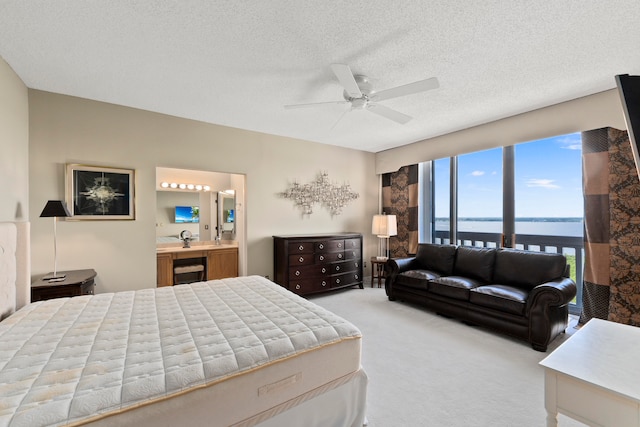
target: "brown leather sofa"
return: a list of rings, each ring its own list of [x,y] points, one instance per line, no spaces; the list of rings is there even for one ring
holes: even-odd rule
[[[576,284],[568,275],[566,259],[562,254],[536,252],[513,249],[503,249],[431,244],[419,244],[416,257],[389,259],[385,266],[386,276],[385,288],[389,301],[401,300],[422,305],[442,315],[458,318],[468,323],[482,326],[528,341],[535,350],[546,351],[549,343],[568,327],[568,304],[576,295]]]

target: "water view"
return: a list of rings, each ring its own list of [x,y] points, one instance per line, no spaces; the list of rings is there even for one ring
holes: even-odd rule
[[[516,218],[515,225],[516,234],[580,237],[583,235],[583,218],[555,218],[547,217],[545,218]],[[458,232],[466,232],[502,233],[502,219],[498,218],[460,218],[458,222]],[[436,218],[435,227],[436,231],[447,231],[449,228],[449,220],[444,218]]]

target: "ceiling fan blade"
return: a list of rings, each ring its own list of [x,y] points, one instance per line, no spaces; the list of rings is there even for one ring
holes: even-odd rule
[[[412,120],[412,117],[404,114],[392,109],[382,105],[370,103],[367,107],[367,110],[374,113],[391,120],[396,122],[400,124],[405,124],[411,120]]]
[[[371,98],[376,101],[380,101],[393,98],[438,88],[439,84],[437,78],[433,77],[428,79],[419,81],[404,85],[380,91],[373,94]]]
[[[353,98],[361,98],[363,95],[349,66],[342,64],[332,64],[331,67],[334,73],[338,79],[340,83],[344,88],[348,95]]]
[[[293,109],[300,108],[313,107],[322,105],[337,104],[349,104],[349,101],[344,100],[346,101],[333,101],[314,103],[299,104],[287,105],[284,106],[285,109]]]
[[[338,119],[333,125],[330,129],[329,132],[331,132],[335,129],[338,124],[342,119],[350,110],[347,110],[343,112]]]

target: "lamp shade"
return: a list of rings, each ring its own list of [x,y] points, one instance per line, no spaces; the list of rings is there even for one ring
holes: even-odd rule
[[[39,217],[71,217],[71,215],[67,208],[65,202],[58,200],[49,200],[45,206]]]
[[[372,223],[372,233],[378,237],[382,237],[386,238],[397,235],[397,223],[395,215],[374,215]]]

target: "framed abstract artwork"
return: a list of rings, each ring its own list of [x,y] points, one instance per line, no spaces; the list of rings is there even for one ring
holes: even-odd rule
[[[121,169],[75,164],[66,164],[66,203],[73,220],[135,220],[135,209],[134,196],[135,184],[134,169]]]

